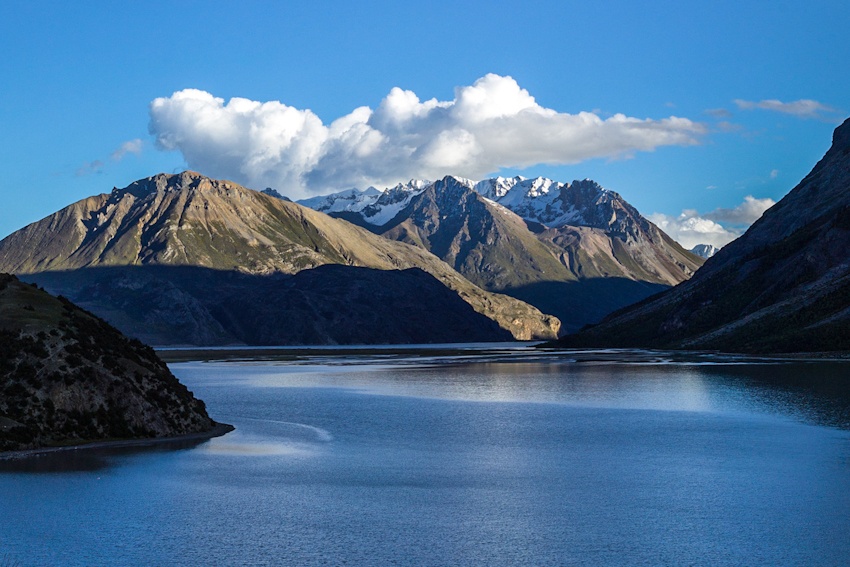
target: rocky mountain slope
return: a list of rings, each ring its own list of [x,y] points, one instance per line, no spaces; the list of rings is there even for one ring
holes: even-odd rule
[[[71,304],[67,299],[54,297],[7,274],[0,274],[0,451],[70,444],[92,441],[175,436],[210,431],[215,424],[208,416],[203,403],[176,379],[150,348],[134,340],[129,340],[103,321]]]
[[[785,197],[761,217],[745,234],[722,249],[690,280],[665,293],[615,314],[598,325],[581,333],[565,338],[561,344],[572,347],[599,346],[713,349],[736,352],[786,352],[850,350],[850,172],[850,123],[850,119],[835,130],[832,147],[808,175]]]
[[[234,337],[209,306],[211,301],[225,301],[225,294],[251,296],[250,283],[263,276],[288,275],[330,264],[388,270],[422,269],[469,304],[475,312],[493,320],[519,340],[555,336],[559,326],[557,319],[513,298],[481,290],[436,257],[420,248],[382,238],[360,228],[305,207],[224,181],[213,180],[191,171],[176,175],[159,175],[138,181],[128,187],[85,199],[26,227],[0,241],[0,269],[12,272],[84,301],[85,291],[97,286],[104,271],[92,270],[99,267],[136,268],[140,273],[151,267],[195,268],[217,273],[206,280],[213,288],[200,296],[192,291],[193,286],[183,271],[155,272],[173,302],[172,311],[185,313],[195,329],[192,344],[219,344]],[[88,302],[88,307],[130,332],[122,323],[133,318],[127,314],[145,307],[134,302],[131,294],[123,294],[119,303]],[[173,344],[173,327],[160,338],[146,337],[156,344]],[[404,313],[386,304],[382,312],[385,317],[404,317]],[[431,305],[435,318],[443,315],[439,305]],[[280,312],[278,321],[287,321],[287,314]],[[252,276],[230,279],[229,274]],[[130,277],[125,286],[135,287]],[[222,280],[228,283],[217,292]],[[238,333],[235,340],[246,342]]]
[[[618,195],[589,180],[561,184],[547,179],[497,178],[477,182],[450,176],[433,183],[411,182],[380,193],[350,191],[300,202],[361,225],[389,239],[411,243],[435,254],[481,288],[514,296],[558,317],[566,330],[575,330],[613,311],[687,279],[703,263],[701,259],[687,252]],[[384,199],[393,206],[383,206]]]

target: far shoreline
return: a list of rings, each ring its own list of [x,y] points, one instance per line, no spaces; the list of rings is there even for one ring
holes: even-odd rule
[[[50,454],[68,452],[81,450],[85,451],[89,450],[155,446],[174,444],[196,441],[200,442],[225,435],[235,430],[233,425],[216,422],[214,426],[208,431],[192,433],[176,436],[152,438],[97,441],[75,445],[52,447],[43,447],[39,448],[0,452],[0,460],[10,460],[25,459]]]
[[[399,344],[363,345],[288,345],[274,346],[228,345],[208,347],[180,346],[159,346],[154,348],[158,356],[167,363],[247,361],[270,360],[285,362],[302,362],[311,358],[378,357],[406,356],[483,358],[496,355],[541,355],[562,356],[583,361],[626,361],[644,357],[706,358],[731,359],[741,361],[762,362],[767,360],[780,361],[833,361],[840,362],[850,360],[850,351],[822,352],[776,353],[742,353],[699,350],[686,350],[639,348],[566,348],[552,345],[550,341],[518,341],[506,343]]]

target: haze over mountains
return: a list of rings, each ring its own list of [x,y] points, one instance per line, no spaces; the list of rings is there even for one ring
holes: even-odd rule
[[[667,292],[617,313],[596,326],[576,335],[565,337],[560,344],[571,347],[633,347],[711,349],[740,352],[792,352],[850,350],[850,264],[847,253],[850,248],[850,119],[834,130],[832,147],[814,168],[793,190],[755,222],[745,234],[722,249],[701,268],[692,279]]]
[[[79,201],[0,240],[0,270],[15,273],[75,300],[129,334],[155,344],[220,344],[243,342],[258,344],[344,343],[413,342],[525,339],[557,336],[559,320],[513,298],[481,290],[426,250],[377,236],[368,231],[301,206],[224,181],[212,180],[192,171],[177,175],[163,174],[140,180],[125,188]],[[349,302],[325,303],[315,291],[316,281],[299,273],[328,264],[340,265],[337,270],[325,270],[326,281],[370,304],[353,305]],[[385,283],[381,294],[352,294],[352,287],[376,285],[382,279],[368,270],[408,270],[407,276]],[[297,314],[274,309],[283,300],[275,294],[285,290],[290,297],[302,297]],[[371,308],[374,325],[357,325],[354,311]],[[445,299],[445,287],[462,303]],[[251,321],[266,321],[264,329],[252,328]],[[423,300],[412,305],[409,298],[418,296]]]
[[[516,297],[560,318],[565,330],[573,331],[613,311],[688,279],[704,260],[682,248],[618,195],[589,180],[564,184],[543,178],[494,178],[476,182],[448,175],[437,182],[417,181],[401,184],[382,192],[372,188],[362,191],[354,189],[298,202],[322,212],[351,221],[385,237],[415,245],[432,252],[480,287]]]

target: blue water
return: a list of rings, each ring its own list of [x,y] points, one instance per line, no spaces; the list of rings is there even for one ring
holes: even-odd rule
[[[170,365],[175,374],[206,402],[212,416],[238,427],[233,433],[189,448],[87,452],[42,458],[0,473],[0,565],[850,565],[850,365],[837,363],[694,364],[661,358],[630,363],[521,356],[478,362],[424,361],[402,356],[371,360],[366,356],[348,360],[197,362]]]

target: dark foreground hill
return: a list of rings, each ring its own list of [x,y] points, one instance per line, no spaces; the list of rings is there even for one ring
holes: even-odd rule
[[[0,274],[0,451],[24,449],[105,440],[170,437],[211,431],[216,424],[207,414],[204,404],[176,379],[150,348],[135,340],[129,340],[108,324],[64,299],[54,297],[9,275]]]
[[[762,216],[743,236],[726,246],[708,260],[692,279],[670,290],[611,316],[598,325],[558,341],[566,347],[640,347],[720,350],[734,352],[850,351],[850,119],[835,130],[832,147],[808,175],[785,197]]]

